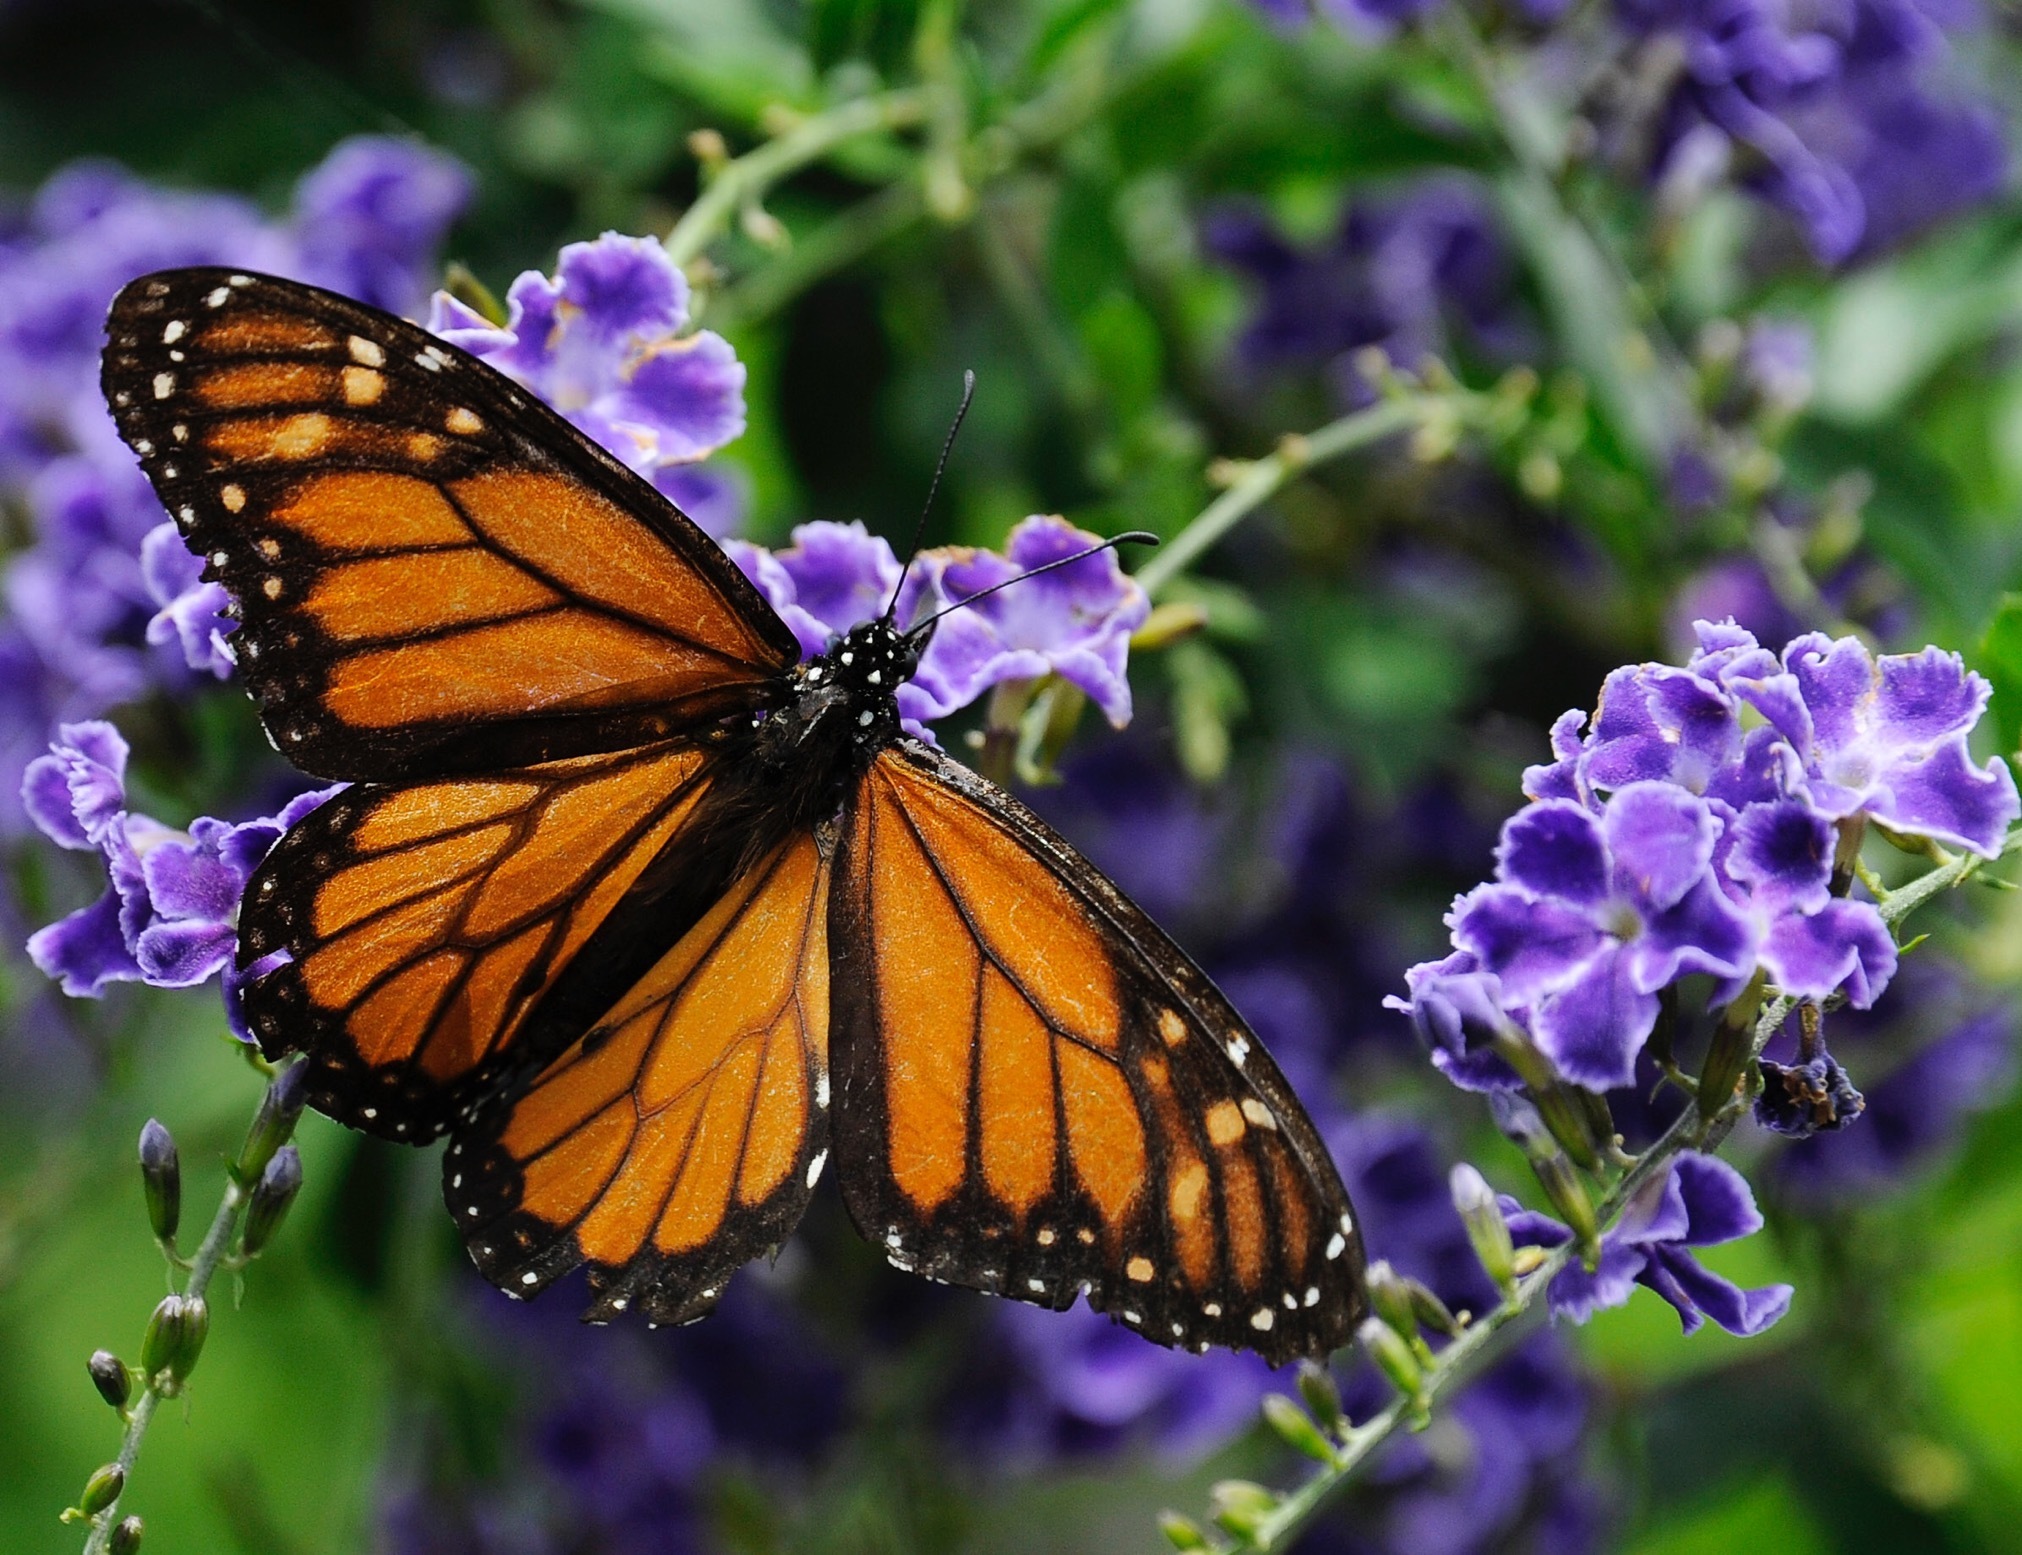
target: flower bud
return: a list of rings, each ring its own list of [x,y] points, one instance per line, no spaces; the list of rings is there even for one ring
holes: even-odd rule
[[[1417,1320],[1405,1281],[1386,1260],[1378,1260],[1366,1266],[1365,1284],[1370,1296],[1372,1309],[1394,1332],[1408,1341],[1417,1338]]]
[[[165,1126],[155,1119],[150,1119],[141,1131],[138,1148],[147,1212],[154,1235],[163,1243],[172,1243],[179,1226],[181,1193],[179,1155],[172,1136]]]
[[[1227,1532],[1248,1542],[1276,1508],[1277,1498],[1262,1485],[1242,1480],[1224,1480],[1212,1485],[1208,1494],[1212,1519]]]
[[[193,1369],[201,1354],[208,1330],[208,1308],[203,1298],[172,1295],[160,1301],[147,1326],[142,1347],[142,1369],[147,1378],[165,1394],[173,1395]]]
[[[105,1465],[91,1475],[79,1500],[78,1509],[88,1517],[96,1516],[114,1503],[123,1491],[126,1478],[125,1470],[115,1463]]]
[[[263,1098],[234,1168],[236,1177],[242,1186],[257,1182],[276,1152],[291,1136],[304,1105],[307,1065],[297,1061],[276,1075]]]
[[[1212,1547],[1203,1531],[1191,1520],[1174,1511],[1164,1511],[1158,1516],[1159,1528],[1174,1550],[1185,1552],[1211,1551]]]
[[[1534,1174],[1544,1188],[1559,1216],[1573,1233],[1586,1267],[1591,1271],[1598,1262],[1600,1248],[1597,1218],[1590,1198],[1578,1175],[1562,1154],[1542,1159],[1532,1159]]]
[[[1697,1103],[1701,1118],[1710,1121],[1732,1102],[1753,1050],[1754,1028],[1762,1000],[1765,977],[1759,970],[1745,991],[1730,1004],[1715,1027],[1698,1083]]]
[[[1269,1426],[1286,1444],[1302,1454],[1319,1462],[1332,1464],[1336,1456],[1334,1449],[1313,1419],[1290,1398],[1283,1394],[1267,1394],[1262,1403],[1262,1413]]]
[[[1297,1381],[1300,1394],[1323,1430],[1337,1435],[1346,1423],[1338,1387],[1332,1375],[1325,1366],[1308,1359],[1300,1363]]]
[[[113,1530],[108,1543],[109,1555],[136,1555],[140,1548],[144,1524],[138,1515],[130,1515],[122,1520]]]
[[[101,1349],[93,1353],[88,1362],[88,1371],[95,1387],[108,1404],[117,1409],[125,1407],[131,1395],[131,1375],[125,1363],[110,1351]]]
[[[252,1193],[243,1232],[242,1248],[247,1257],[259,1255],[278,1230],[302,1185],[302,1170],[299,1152],[293,1144],[282,1146],[267,1165]]]
[[[1406,1279],[1405,1285],[1418,1326],[1449,1338],[1458,1337],[1462,1328],[1462,1322],[1430,1288],[1415,1279]]]
[[[1470,1164],[1460,1163],[1451,1170],[1450,1185],[1453,1203],[1461,1218],[1480,1264],[1506,1300],[1514,1293],[1516,1284],[1513,1241],[1495,1194],[1479,1171]]]
[[[1423,1372],[1419,1359],[1405,1339],[1388,1323],[1378,1316],[1371,1316],[1363,1321],[1356,1336],[1364,1349],[1397,1389],[1417,1406],[1423,1396]]]

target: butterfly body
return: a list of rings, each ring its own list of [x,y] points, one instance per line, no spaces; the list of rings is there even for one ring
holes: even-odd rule
[[[274,744],[308,771],[353,783],[286,833],[250,881],[239,917],[245,1015],[266,1053],[305,1055],[310,1104],[351,1126],[407,1143],[445,1136],[444,1198],[480,1271],[511,1295],[530,1295],[581,1267],[595,1317],[685,1321],[706,1311],[738,1268],[789,1235],[830,1161],[857,1229],[900,1268],[1058,1309],[1081,1297],[1162,1345],[1250,1347],[1276,1361],[1345,1344],[1365,1306],[1360,1242],[1344,1189],[1310,1119],[1235,1009],[1145,914],[1018,801],[903,730],[895,692],[914,671],[930,630],[863,622],[804,664],[792,633],[719,548],[654,490],[499,373],[408,324],[313,288],[244,273],[181,269],[133,282],[113,305],[103,381],[115,419],[190,543],[237,602],[239,658]]]

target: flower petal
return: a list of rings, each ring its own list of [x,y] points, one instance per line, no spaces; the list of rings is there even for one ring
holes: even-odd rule
[[[26,944],[31,961],[45,974],[58,980],[65,994],[75,997],[99,997],[108,982],[140,980],[142,973],[121,932],[121,898],[116,891],[108,890],[98,901],[34,933]]]
[[[1654,1024],[1659,1003],[1653,994],[1640,990],[1630,974],[1629,957],[1613,944],[1591,958],[1572,982],[1542,1003],[1534,1019],[1535,1042],[1568,1081],[1598,1091],[1629,1085],[1635,1079],[1635,1060]]]
[[[1615,792],[1601,821],[1614,864],[1616,891],[1638,898],[1649,909],[1660,911],[1677,903],[1706,873],[1719,829],[1713,814],[1703,799],[1667,783],[1638,782]]]
[[[1898,962],[1898,951],[1876,908],[1868,903],[1834,899],[1817,913],[1807,916],[1786,915],[1772,922],[1761,949],[1761,959],[1780,992],[1806,998],[1822,999],[1844,987],[1850,1005],[1864,1009],[1870,1007],[1892,979]]]
[[[1599,824],[1584,808],[1566,800],[1533,802],[1506,822],[1497,850],[1498,877],[1542,897],[1553,897],[1585,906],[1595,906],[1606,898],[1608,887],[1608,860]]]
[[[1749,1236],[1762,1229],[1763,1221],[1747,1181],[1740,1172],[1720,1158],[1694,1151],[1680,1153],[1672,1168],[1690,1224],[1677,1239],[1694,1246],[1715,1245]]]
[[[2007,831],[2022,812],[2015,777],[2007,761],[1992,757],[1984,768],[1972,765],[1963,733],[1948,739],[1927,754],[1899,760],[1877,773],[1877,792],[1867,806],[1875,817],[1897,830],[1924,836],[1989,857],[1997,856]]]
[[[1527,1004],[1573,980],[1609,943],[1585,913],[1549,900],[1542,900],[1512,885],[1484,885],[1456,901],[1449,918],[1455,946],[1473,955],[1481,967],[1501,979],[1504,995],[1515,1004]]]
[[[726,340],[707,330],[685,338],[663,338],[627,369],[622,386],[598,407],[613,420],[650,429],[653,436],[653,463],[688,463],[701,459],[744,433],[747,418],[743,392],[747,372]]]
[[[134,956],[146,981],[155,986],[172,988],[198,985],[230,963],[236,942],[236,929],[227,923],[192,920],[152,925],[139,934]]]

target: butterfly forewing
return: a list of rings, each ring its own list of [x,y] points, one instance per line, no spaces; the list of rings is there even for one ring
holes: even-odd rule
[[[647,742],[765,702],[798,654],[792,636],[721,550],[652,488],[497,371],[416,327],[310,286],[223,270],[187,268],[132,282],[113,304],[102,380],[116,422],[210,577],[232,592],[244,623],[231,640],[274,743],[300,767],[322,776],[377,781],[488,771]]]
[[[926,746],[907,740],[880,755],[863,781],[841,839],[833,903],[838,1180],[857,1227],[903,1269],[1061,1309],[1079,1293],[1159,1344],[1253,1348],[1276,1362],[1345,1344],[1361,1311],[1361,1249],[1345,1190],[1302,1108],[1226,999],[1147,918],[1023,806]]]
[[[799,1221],[827,1156],[830,968],[827,940],[828,864],[812,833],[801,832],[735,882],[712,909],[571,1048],[516,1097],[503,1100],[454,1141],[444,1161],[446,1198],[480,1271],[510,1294],[532,1294],[582,1263],[588,1265],[593,1318],[635,1309],[660,1322],[686,1321],[709,1308],[738,1267],[777,1246]]]
[[[570,971],[639,886],[642,876],[680,834],[708,790],[708,755],[693,747],[665,743],[632,751],[564,760],[481,779],[442,779],[405,787],[358,787],[342,792],[289,831],[250,881],[241,921],[241,959],[249,965],[280,951],[289,958],[243,992],[247,1021],[270,1058],[298,1049],[309,1054],[309,1096],[318,1109],[352,1126],[399,1140],[426,1139],[444,1130],[506,1069],[553,1054],[559,1043],[543,1032],[546,1053],[527,1054],[528,1023],[538,1004]]]

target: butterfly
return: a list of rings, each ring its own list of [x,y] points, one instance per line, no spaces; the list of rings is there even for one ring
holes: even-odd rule
[[[595,1322],[632,1309],[665,1324],[702,1316],[737,1269],[792,1233],[831,1157],[854,1225],[900,1269],[1062,1310],[1078,1295],[1160,1345],[1251,1348],[1275,1362],[1344,1345],[1366,1307],[1361,1243],[1340,1175],[1291,1088],[1227,999],[1138,907],[1021,803],[902,728],[895,700],[933,629],[867,621],[804,663],[789,628],[716,544],[657,491],[504,375],[413,325],[323,290],[256,274],[192,267],[139,278],[113,302],[101,378],[114,419],[188,543],[235,601],[237,664],[275,747],[306,773],[351,784],[286,833],[247,885],[238,932],[246,1017],[266,1055],[305,1054],[309,1104],[356,1130],[415,1144],[446,1135],[444,1197],[477,1268],[505,1292],[528,1297],[581,1266]]]

